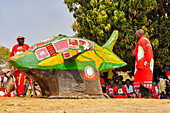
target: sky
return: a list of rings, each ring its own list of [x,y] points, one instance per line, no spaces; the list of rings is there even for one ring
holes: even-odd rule
[[[49,38],[54,36],[58,36],[58,34],[62,34],[66,35],[71,36],[75,35],[75,31],[74,33],[71,27],[74,21],[74,19],[72,15],[67,8],[68,7],[64,4],[64,0],[0,0],[0,46],[3,46],[8,48],[11,50],[14,45],[18,43],[16,39],[18,35],[23,35],[25,38],[25,43],[31,46],[41,41]]]

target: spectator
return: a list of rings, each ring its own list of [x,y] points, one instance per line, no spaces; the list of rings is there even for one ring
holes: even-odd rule
[[[164,70],[164,74],[165,73],[168,80],[170,80],[170,75],[169,66],[165,66]]]
[[[110,84],[111,80],[109,79],[108,78],[106,85],[106,93],[108,93],[110,86]]]
[[[38,83],[34,81],[33,84],[34,82],[34,88],[36,96],[42,96],[42,93],[40,88],[38,84],[36,84]]]
[[[0,98],[2,96],[7,97],[7,93],[6,95],[5,90],[4,86],[7,81],[7,78],[3,75],[1,71],[0,72]]]
[[[106,85],[104,80],[100,75],[100,81],[103,93],[106,93]]]
[[[134,86],[130,85],[131,80],[130,82],[130,79],[127,79],[126,82],[125,86],[127,90],[127,94],[129,98],[130,97],[131,99],[133,92],[133,87]]]
[[[123,76],[121,75],[116,77],[118,78],[117,79],[115,84],[118,85],[118,82],[123,80]],[[123,82],[122,81],[122,83],[123,83]]]
[[[27,94],[27,91],[29,87],[29,90],[31,90],[32,93],[33,93],[33,97],[36,97],[35,90],[34,90],[34,83],[33,83],[33,80],[27,74],[25,79],[24,95],[26,95]],[[30,91],[29,91],[30,92]],[[30,96],[29,96],[30,97]]]
[[[9,69],[2,69],[2,75],[0,75],[0,96],[11,97],[15,97],[16,96],[15,85],[14,87],[14,82],[12,74]]]
[[[118,89],[118,88],[117,84],[116,86],[114,80],[110,80],[110,85],[106,88],[108,88],[108,92],[107,92],[109,96],[114,98],[114,96],[116,93]]]
[[[158,83],[154,82],[152,84],[152,98],[158,99],[156,98],[158,98],[160,94],[159,90],[157,86],[157,84]]]
[[[116,98],[127,98],[127,91],[126,87],[122,84],[122,81],[119,81],[118,84],[118,92],[117,90],[116,95],[113,96]]]

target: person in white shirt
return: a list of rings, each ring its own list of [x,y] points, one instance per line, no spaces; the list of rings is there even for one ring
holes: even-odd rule
[[[133,92],[133,87],[134,86],[130,85],[131,80],[130,82],[130,79],[127,79],[126,82],[125,86],[127,90],[128,97],[132,97],[132,95],[134,91]]]

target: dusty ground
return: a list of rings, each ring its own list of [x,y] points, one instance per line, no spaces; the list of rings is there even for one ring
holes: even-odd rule
[[[111,113],[115,112],[119,113],[121,112],[128,113],[170,113],[170,98],[169,100],[165,99],[54,99],[34,98],[22,98],[16,97],[12,98],[8,97],[0,97],[0,113],[5,113],[10,112],[14,113],[27,112],[33,112],[44,113],[48,112],[61,113]]]

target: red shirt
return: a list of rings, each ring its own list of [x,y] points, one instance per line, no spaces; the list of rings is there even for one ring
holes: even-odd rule
[[[26,44],[24,44],[20,46],[17,44],[18,45],[14,45],[12,49],[11,53],[9,57],[11,57],[21,53],[24,52],[29,49],[29,46]],[[19,70],[14,67],[14,71],[18,71]],[[8,61],[9,63],[9,60]]]
[[[104,87],[105,87],[105,82],[103,78],[100,78],[101,85]]]
[[[127,91],[126,86],[125,86],[121,85],[123,86],[118,86],[118,89],[116,93],[120,95],[123,94],[127,94]]]
[[[24,44],[20,46],[17,44],[18,45],[14,45],[12,49],[11,53],[9,57],[11,57],[17,55],[19,53],[25,52],[25,51],[29,49],[29,46],[26,44]],[[22,48],[21,52],[17,51],[20,49],[18,48]]]
[[[114,92],[117,92],[118,90],[118,86],[116,85],[108,85],[107,88],[108,89],[107,92],[109,92],[109,89],[112,88]]]

